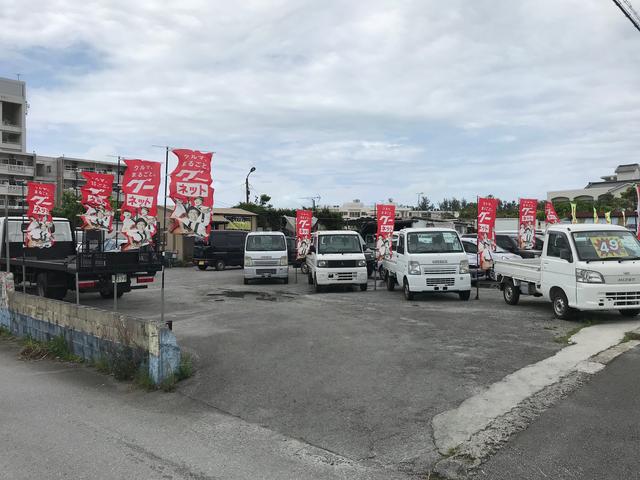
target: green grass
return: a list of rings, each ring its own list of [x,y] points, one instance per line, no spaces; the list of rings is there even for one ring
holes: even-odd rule
[[[640,333],[635,331],[628,331],[630,332],[626,332],[621,342],[622,343],[623,343],[635,340],[640,340]]]
[[[0,338],[11,338],[12,336],[10,330],[3,326],[0,326]]]
[[[599,321],[590,319],[586,321],[582,324],[574,328],[569,330],[566,334],[554,337],[554,342],[565,345],[569,343],[572,336],[576,334],[584,328],[600,323]]]
[[[84,362],[82,358],[72,353],[70,348],[64,337],[60,335],[46,342],[37,341],[30,337],[26,337],[22,342],[22,348],[19,355],[23,358],[33,360],[39,360],[47,358],[59,359],[59,360],[79,363]]]
[[[194,372],[193,360],[191,355],[187,353],[183,353],[181,357],[181,361],[177,371],[175,375],[177,380],[177,381],[181,381],[191,377]]]

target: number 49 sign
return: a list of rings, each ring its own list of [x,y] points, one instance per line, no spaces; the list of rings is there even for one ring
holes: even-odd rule
[[[591,240],[593,246],[599,258],[604,258],[623,257],[627,256],[626,250],[622,244],[619,237],[607,236],[603,236],[599,237],[592,237]]]

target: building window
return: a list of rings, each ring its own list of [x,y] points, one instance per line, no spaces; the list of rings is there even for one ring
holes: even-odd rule
[[[50,174],[51,172],[52,174],[52,169],[50,165],[46,167],[46,172]]]

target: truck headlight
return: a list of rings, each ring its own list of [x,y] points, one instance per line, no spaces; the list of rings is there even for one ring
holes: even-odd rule
[[[319,260],[317,263],[317,267],[322,268],[323,268],[327,267],[327,261],[325,260]]]
[[[367,260],[358,260],[358,264],[357,262],[358,267],[366,267],[367,262],[365,261]]]
[[[576,269],[576,281],[580,283],[605,283],[603,276],[599,272],[588,270]]]
[[[253,266],[253,261],[251,257],[245,256],[244,262],[244,266]]]
[[[280,266],[287,266],[288,264],[288,257],[286,256],[282,256],[280,259]]]
[[[421,273],[420,266],[419,262],[415,261],[410,261],[408,265],[408,273],[412,275],[420,275]]]
[[[463,260],[460,262],[459,269],[459,273],[461,274],[465,274],[469,273],[469,264],[468,260]]]

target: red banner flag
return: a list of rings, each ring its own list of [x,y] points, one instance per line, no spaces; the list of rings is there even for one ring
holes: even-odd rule
[[[296,210],[296,241],[297,259],[303,258],[307,255],[311,240],[311,231],[313,219],[313,213],[309,210]]]
[[[29,221],[24,237],[24,244],[26,248],[49,248],[55,243],[51,211],[55,204],[55,184],[45,183],[27,182],[27,195],[28,209],[27,214]]]
[[[492,252],[496,251],[495,234],[495,225],[497,205],[497,199],[491,198],[479,198],[478,202],[477,233],[477,239],[478,251],[480,258],[480,267],[484,270],[490,269],[492,265]]]
[[[639,240],[640,238],[640,185],[637,184],[635,185],[637,197],[636,221],[636,235]]]
[[[519,246],[521,249],[530,250],[534,248],[535,244],[535,232],[537,208],[537,199],[520,199],[519,212],[519,223],[518,232]]]
[[[159,189],[161,176],[161,163],[150,161],[133,159],[131,160],[124,160],[126,167],[122,184],[122,191],[124,195],[124,202],[121,209],[122,232],[129,243],[122,246],[123,250],[136,249],[153,243],[152,239],[157,230],[157,197]]]
[[[83,222],[82,229],[87,230],[96,230],[111,231],[114,214],[110,202],[113,186],[114,175],[89,172],[82,172],[83,177],[86,179],[86,183],[81,187],[81,203],[85,209],[85,213],[81,215]]]
[[[376,257],[378,261],[390,258],[392,251],[392,247],[391,238],[394,232],[395,214],[395,205],[382,204],[380,205],[376,205],[377,221],[376,252]]]
[[[171,233],[203,238],[208,236],[211,229],[211,222],[213,203],[213,194],[211,170],[212,153],[206,153],[185,149],[177,149],[172,151],[178,158],[178,164],[170,175],[171,181],[169,189],[170,198],[174,201],[175,207],[171,215],[171,225],[170,229]]]
[[[546,223],[549,224],[553,224],[560,223],[560,218],[559,218],[551,201],[547,201],[545,205],[545,215]]]

